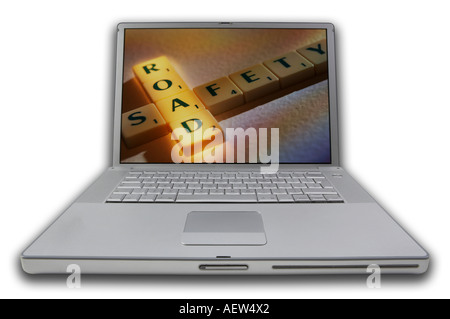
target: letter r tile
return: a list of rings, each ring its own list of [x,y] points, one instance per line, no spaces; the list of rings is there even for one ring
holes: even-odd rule
[[[143,62],[134,66],[133,71],[136,76],[142,84],[160,77],[165,74],[175,72],[175,71],[169,61],[165,56],[162,56],[157,58]]]

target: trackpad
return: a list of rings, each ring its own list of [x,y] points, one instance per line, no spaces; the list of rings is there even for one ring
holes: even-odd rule
[[[260,213],[253,211],[193,211],[188,214],[184,230],[182,234],[182,244],[187,245],[201,246],[206,245],[226,246],[233,245],[265,245],[267,242],[262,217]]]

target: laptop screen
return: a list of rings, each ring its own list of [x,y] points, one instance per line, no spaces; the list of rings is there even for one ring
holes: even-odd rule
[[[329,101],[327,40],[325,29],[141,29],[125,28],[124,47],[120,163],[267,163],[331,164],[330,112]]]

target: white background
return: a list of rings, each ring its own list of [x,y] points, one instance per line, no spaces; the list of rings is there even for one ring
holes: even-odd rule
[[[61,297],[228,298],[257,298],[372,297],[376,298],[405,297],[449,297],[450,244],[449,171],[450,105],[448,11],[443,1],[275,1],[121,1],[3,1],[0,7],[0,106],[2,111],[0,129],[2,178],[1,182],[0,263],[0,297]],[[432,255],[430,273],[419,277],[383,277],[381,290],[366,289],[365,277],[257,277],[253,278],[189,277],[83,277],[82,290],[68,290],[62,276],[35,277],[22,274],[19,262],[20,252],[100,174],[110,162],[115,38],[115,26],[122,21],[286,21],[333,22],[336,29],[342,159],[345,167]]]

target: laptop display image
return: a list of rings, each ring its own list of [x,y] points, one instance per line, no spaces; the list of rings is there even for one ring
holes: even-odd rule
[[[384,274],[422,274],[428,270],[429,254],[346,172],[339,157],[335,41],[333,24],[321,23],[123,23],[118,26],[117,41],[112,165],[67,208],[21,255],[22,268],[29,274],[64,274],[70,265],[77,265],[83,274],[264,274],[366,274],[367,268],[376,264]]]
[[[172,161],[171,151],[178,141],[171,138],[171,133],[177,128],[190,130],[197,125],[194,119],[204,119],[203,131],[213,126],[224,132],[229,128],[246,130],[250,128],[258,133],[260,128],[268,129],[279,128],[279,162],[284,163],[318,163],[329,164],[331,159],[328,91],[326,30],[252,29],[131,29],[125,31],[122,109],[121,163],[168,163]],[[246,143],[245,149],[247,153],[251,143],[256,143],[256,139]],[[239,162],[236,155],[232,162]],[[247,156],[245,162],[253,160]]]

